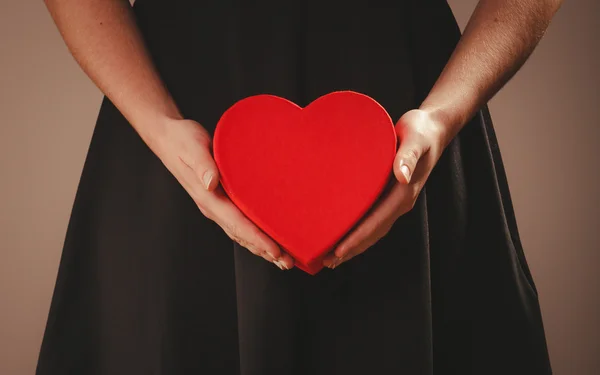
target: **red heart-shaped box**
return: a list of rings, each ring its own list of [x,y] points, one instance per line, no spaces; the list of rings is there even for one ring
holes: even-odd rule
[[[303,108],[284,98],[267,94],[248,97],[237,102],[223,114],[216,127],[213,140],[214,157],[220,172],[222,187],[234,204],[252,221],[294,258],[297,267],[312,275],[321,270],[323,257],[361,218],[378,198],[392,174],[392,168],[397,146],[397,139],[393,123],[388,113],[378,102],[366,95],[351,91],[338,91],[322,96]]]

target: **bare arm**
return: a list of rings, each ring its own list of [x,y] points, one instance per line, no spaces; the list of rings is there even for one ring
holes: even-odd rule
[[[125,117],[149,147],[153,151],[189,194],[204,215],[218,224],[228,236],[255,254],[283,269],[293,268],[293,259],[287,254],[280,250],[279,246],[248,219],[241,212],[218,187],[219,174],[210,149],[210,134],[196,121],[184,119],[154,66],[137,25],[130,3],[126,0],[45,0],[46,5],[71,53],[84,71]]]
[[[70,51],[83,70],[120,111],[147,143],[152,143],[162,132],[162,128],[169,119],[181,119],[181,115],[169,93],[160,79],[147,51],[135,20],[130,4],[127,0],[82,1],[78,0],[45,0],[46,5]]]
[[[324,260],[324,265],[332,269],[362,253],[387,234],[398,217],[412,209],[430,173],[442,154],[444,148],[468,121],[515,73],[523,64],[535,47],[544,33],[552,17],[561,4],[561,0],[481,0],[473,13],[463,35],[443,71],[419,109],[409,111],[402,116],[395,127],[401,142],[393,168],[398,183],[394,183],[389,190],[361,222]]]
[[[447,126],[449,133],[446,141],[450,140],[481,106],[491,99],[520,68],[532,52],[545,32],[551,19],[562,3],[562,0],[481,0],[474,11],[454,52],[439,78],[420,108],[429,112]]]

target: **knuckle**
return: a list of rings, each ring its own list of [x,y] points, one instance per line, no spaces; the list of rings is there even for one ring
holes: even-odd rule
[[[221,226],[222,228],[233,236],[237,237],[237,231],[236,226],[232,223],[228,221],[225,221],[221,223]]]
[[[210,152],[212,145],[212,140],[209,136],[205,136],[205,135],[200,134],[194,136],[194,140],[196,145],[197,154],[198,156],[202,156],[206,155],[207,152]]]
[[[247,248],[245,249],[252,250],[248,248],[246,241],[244,241],[244,240],[233,233],[229,232],[227,232],[231,239],[235,241],[236,243],[242,247]]]
[[[351,245],[347,244],[348,243],[343,243],[338,246],[339,252],[343,255],[340,255],[344,258],[346,258],[350,254],[352,250]]]
[[[202,214],[207,218],[213,220],[214,218],[213,214],[211,213],[209,209],[208,209],[202,204],[197,202],[197,206]]]
[[[355,253],[348,253],[340,259],[338,266],[340,265],[348,262],[355,257],[356,257],[357,254]]]
[[[275,261],[267,252],[263,251],[258,251],[255,253],[258,257],[259,256],[270,262],[274,262]]]
[[[263,251],[262,251],[252,244],[246,241],[243,242],[245,243],[244,247],[253,254],[257,256],[262,257],[269,260],[271,260],[267,258],[268,255]]]
[[[195,174],[199,175],[201,177],[204,172],[204,168],[202,168],[201,163],[198,156],[197,155],[193,155],[189,153],[183,153],[179,158],[181,162]]]
[[[239,246],[253,254],[255,254],[254,250],[250,247],[242,240],[238,238],[235,239],[236,242]]]
[[[212,142],[212,139],[210,135],[205,129],[201,127],[197,127],[195,132],[193,132],[193,139],[198,143],[204,146],[210,146]]]
[[[259,256],[263,256],[263,252],[258,249],[255,245],[244,238],[234,233],[232,239],[236,242],[242,247],[249,251],[253,254]]]
[[[404,160],[408,162],[416,163],[420,156],[420,154],[418,150],[414,148],[411,148],[406,151],[404,155]]]

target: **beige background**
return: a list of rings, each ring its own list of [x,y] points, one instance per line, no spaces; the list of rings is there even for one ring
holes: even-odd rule
[[[599,334],[600,298],[598,293],[600,232],[598,227],[600,180],[598,165],[600,68],[600,2],[596,0],[570,0],[563,5],[540,45],[523,69],[490,103],[505,162],[521,233],[527,256],[539,290],[555,374],[563,375],[600,375]],[[69,54],[41,1],[4,1],[0,2],[0,349],[0,374],[12,375],[33,374],[72,203],[102,95],[80,70]],[[450,0],[458,20],[463,28],[477,1]]]

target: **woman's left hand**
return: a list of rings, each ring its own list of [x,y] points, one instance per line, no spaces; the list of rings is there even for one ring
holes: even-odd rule
[[[399,217],[412,209],[422,188],[435,164],[449,141],[448,136],[449,128],[438,120],[428,111],[416,109],[404,114],[395,126],[400,143],[393,165],[393,171],[395,178],[372,208],[344,239],[338,243],[334,250],[324,258],[323,265],[332,269],[364,252],[388,233],[394,223]]]

